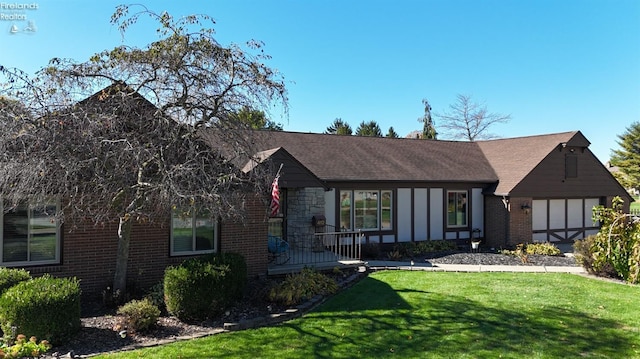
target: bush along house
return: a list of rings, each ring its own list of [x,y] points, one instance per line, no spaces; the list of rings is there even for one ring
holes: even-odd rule
[[[236,163],[246,173],[258,166],[271,166],[274,176],[278,169],[278,204],[272,214],[267,195],[248,196],[245,202],[247,217],[244,222],[225,222],[203,217],[181,218],[169,215],[150,224],[136,224],[133,229],[128,266],[128,280],[135,288],[147,288],[160,281],[167,266],[179,264],[186,258],[213,252],[236,252],[245,256],[250,276],[296,271],[305,266],[332,266],[360,262],[362,244],[369,243],[391,246],[396,243],[441,240],[465,243],[475,238],[486,248],[512,247],[519,243],[537,241],[570,242],[596,232],[600,224],[591,221],[592,206],[609,203],[614,196],[621,196],[628,202],[632,199],[588,148],[589,142],[579,131],[527,137],[471,142],[379,138],[270,131],[257,131],[252,138],[257,149],[256,158]],[[53,220],[56,204],[45,214],[24,207],[2,215],[0,235],[0,266],[25,268],[35,275],[49,273],[55,276],[74,276],[80,279],[84,293],[100,293],[112,281],[117,252],[116,223],[81,225],[71,231]],[[216,146],[213,135],[209,145]]]

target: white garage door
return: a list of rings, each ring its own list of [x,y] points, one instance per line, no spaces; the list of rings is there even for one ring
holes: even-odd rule
[[[533,200],[532,207],[532,218],[533,240],[537,242],[543,242],[550,241],[552,242],[582,239],[589,235],[597,233],[599,224],[592,221],[592,209],[600,203],[599,198],[585,198],[581,199],[545,199]]]

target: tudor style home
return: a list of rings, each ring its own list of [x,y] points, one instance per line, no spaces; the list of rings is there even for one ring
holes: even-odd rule
[[[628,204],[632,199],[588,148],[590,143],[579,131],[554,134],[473,142],[434,141],[410,139],[395,139],[288,132],[263,132],[259,144],[262,150],[257,156],[261,162],[283,167],[279,182],[281,191],[282,211],[271,219],[270,232],[285,237],[292,248],[313,249],[317,231],[342,232],[359,231],[361,242],[386,244],[428,240],[470,240],[477,237],[485,247],[499,248],[512,247],[519,243],[536,241],[571,242],[597,232],[599,225],[591,220],[593,206],[609,204],[614,196],[622,196]],[[318,217],[330,229],[314,226]]]
[[[251,276],[295,270],[305,265],[346,263],[360,260],[360,244],[379,243],[390,246],[401,242],[435,240],[467,241],[473,238],[482,239],[482,246],[498,248],[534,241],[569,242],[596,232],[599,224],[591,222],[592,206],[608,204],[614,196],[621,196],[628,202],[632,199],[588,148],[589,143],[579,131],[527,137],[471,142],[414,140],[266,131],[254,132],[257,158],[237,164],[246,173],[256,166],[272,166],[274,174],[280,166],[280,212],[269,218],[268,203],[260,196],[246,200],[248,219],[243,223],[221,223],[214,218],[172,218],[168,210],[167,219],[133,226],[128,274],[130,282],[138,288],[150,287],[161,279],[165,268],[195,255],[213,252],[239,252],[245,256]],[[108,286],[113,276],[117,247],[115,223],[96,226],[88,223],[73,230],[58,225],[44,214],[24,207],[0,217],[0,266],[25,268],[35,275],[49,272],[54,276],[78,276],[85,293],[98,293]],[[272,237],[287,247],[269,251]],[[195,234],[208,233],[205,246]]]

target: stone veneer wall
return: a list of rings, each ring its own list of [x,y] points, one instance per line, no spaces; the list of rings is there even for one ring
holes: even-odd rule
[[[300,248],[311,249],[312,244],[311,241],[315,229],[312,225],[312,217],[315,215],[323,215],[325,211],[325,207],[324,188],[291,188],[287,189],[287,238],[290,244],[294,248]]]

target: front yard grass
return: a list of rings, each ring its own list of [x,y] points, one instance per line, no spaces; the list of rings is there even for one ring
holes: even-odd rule
[[[640,287],[614,283],[567,274],[515,273],[456,273],[385,271],[372,274],[349,289],[340,293],[303,317],[277,326],[229,333],[140,350],[104,355],[97,358],[264,358],[361,358],[372,357],[433,358],[640,358]]]

